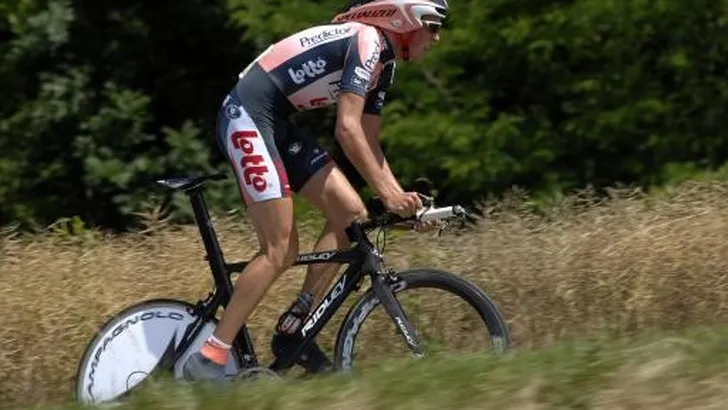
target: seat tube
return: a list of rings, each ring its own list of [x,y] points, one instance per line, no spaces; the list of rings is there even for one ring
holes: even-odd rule
[[[200,185],[187,192],[189,197],[196,221],[206,252],[206,258],[210,266],[217,288],[223,290],[221,304],[226,306],[233,292],[232,284],[226,270],[223,256],[203,195]]]

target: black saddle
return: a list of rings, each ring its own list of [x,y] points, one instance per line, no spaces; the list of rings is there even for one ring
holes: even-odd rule
[[[222,180],[226,178],[225,174],[213,174],[194,177],[177,177],[157,180],[156,183],[161,186],[175,190],[187,190],[201,186],[206,180]]]

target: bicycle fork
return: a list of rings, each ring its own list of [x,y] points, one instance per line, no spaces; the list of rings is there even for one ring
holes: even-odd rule
[[[396,325],[397,330],[412,351],[414,356],[419,359],[424,357],[425,353],[418,336],[413,326],[406,315],[395,295],[393,288],[389,282],[390,276],[383,274],[376,274],[372,276],[372,287],[377,297],[390,317]]]

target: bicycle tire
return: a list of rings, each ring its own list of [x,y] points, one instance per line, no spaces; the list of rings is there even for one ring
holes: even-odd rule
[[[391,287],[396,294],[408,290],[426,288],[437,289],[454,294],[474,308],[484,323],[491,341],[494,353],[499,356],[511,348],[511,340],[506,320],[495,302],[476,285],[464,278],[449,272],[433,269],[424,268],[400,272],[396,274],[401,281]],[[370,314],[381,303],[372,289],[368,289],[348,311],[339,329],[336,340],[334,351],[334,361],[337,369],[344,372],[349,371],[354,360],[354,351],[356,340],[362,325]]]
[[[173,338],[177,347],[187,325],[195,319],[190,313],[193,305],[187,302],[174,299],[159,298],[145,300],[124,308],[108,319],[90,339],[79,362],[75,377],[75,394],[78,401],[90,404],[96,404],[114,401],[125,395],[147,378],[167,351]],[[218,323],[215,318],[211,318],[206,324],[187,350],[174,365],[174,378],[182,378],[182,366],[187,357],[199,348]],[[235,353],[231,349],[227,370],[230,374],[239,371]],[[118,343],[122,340],[130,343]]]

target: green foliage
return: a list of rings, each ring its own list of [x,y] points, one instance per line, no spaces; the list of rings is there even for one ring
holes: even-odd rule
[[[574,2],[542,3],[503,1],[455,8],[451,26],[424,65],[401,70],[396,87],[403,105],[395,107],[408,117],[385,130],[385,139],[394,150],[391,155],[396,170],[414,161],[403,153],[408,147],[435,154],[423,159],[442,176],[439,182],[450,198],[467,199],[482,192],[498,192],[517,184],[535,190],[579,188],[591,183],[599,188],[617,183],[656,184],[664,182],[664,168],[674,163],[691,163],[700,168],[718,166],[726,160],[726,144],[717,101],[725,101],[727,84],[715,69],[726,61],[714,51],[728,46],[728,37],[725,30],[725,2],[706,2],[700,6],[672,1],[638,2],[586,0]],[[432,113],[444,113],[439,120]]]
[[[145,3],[101,8],[71,4],[66,1],[26,2],[8,4],[0,28],[9,30],[10,41],[0,41],[3,52],[0,83],[7,91],[0,100],[0,223],[18,221],[27,226],[46,225],[63,217],[75,215],[91,224],[114,229],[125,229],[135,221],[135,213],[172,199],[170,194],[157,191],[152,182],[161,177],[204,173],[225,169],[214,144],[215,112],[221,98],[237,72],[239,58],[246,55],[232,48],[239,43],[239,30],[227,26],[227,11],[220,3],[195,1],[179,5],[169,2]],[[228,184],[226,192],[213,189],[214,205],[239,203],[236,190]],[[189,210],[174,208],[175,216],[189,216]],[[162,24],[159,10],[174,5],[163,15],[169,19]],[[200,85],[198,78],[210,78]],[[191,38],[181,39],[182,32]],[[221,48],[208,46],[213,42]]]
[[[661,186],[720,168],[728,158],[728,140],[723,122],[728,93],[726,58],[728,54],[728,0],[684,2],[669,0],[495,0],[491,1],[461,0],[452,2],[452,12],[440,40],[423,63],[400,63],[384,109],[382,141],[390,164],[405,186],[424,176],[432,181],[442,202],[472,202],[519,186],[542,198],[590,185],[599,190],[615,184]],[[347,2],[341,0],[293,1],[136,1],[103,6],[59,0],[0,1],[0,182],[0,225],[18,220],[29,227],[76,215],[93,225],[123,229],[133,224],[135,212],[162,204],[171,205],[172,217],[183,220],[191,217],[184,197],[159,191],[151,182],[160,177],[221,171],[232,178],[208,187],[208,202],[214,210],[240,209],[240,201],[231,172],[214,142],[215,115],[221,99],[235,81],[237,73],[271,43],[311,25],[327,23]],[[326,147],[333,141],[334,110],[300,114],[295,120],[320,138]]]

